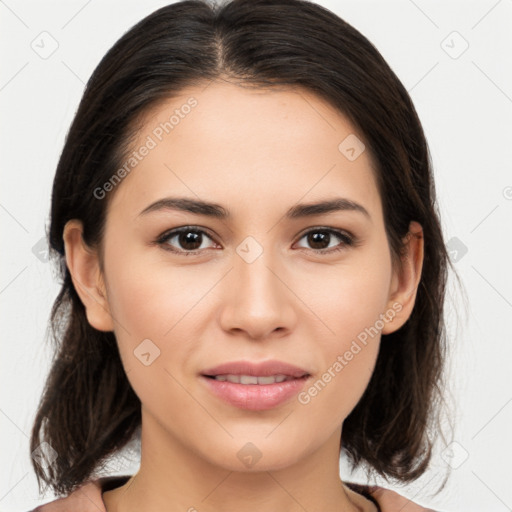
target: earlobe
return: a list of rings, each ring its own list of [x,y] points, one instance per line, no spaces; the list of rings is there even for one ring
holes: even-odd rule
[[[71,275],[74,286],[86,310],[87,319],[91,326],[101,331],[113,331],[113,323],[107,298],[104,280],[101,271],[97,252],[86,245],[82,238],[83,228],[81,221],[73,219],[66,223],[63,233],[65,248],[66,263]]]
[[[392,279],[388,304],[388,309],[394,309],[394,315],[392,321],[386,323],[381,334],[388,334],[397,330],[407,321],[411,314],[415,303],[418,287],[420,282],[423,264],[424,252],[424,247],[423,230],[419,223],[412,221],[409,227],[409,232],[404,240],[405,252],[401,261],[402,263],[401,268],[395,270]]]

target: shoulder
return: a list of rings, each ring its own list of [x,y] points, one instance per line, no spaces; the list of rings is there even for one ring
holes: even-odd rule
[[[107,512],[103,500],[102,493],[122,485],[130,478],[130,474],[121,476],[102,477],[87,482],[65,497],[59,498],[34,509],[28,512]]]

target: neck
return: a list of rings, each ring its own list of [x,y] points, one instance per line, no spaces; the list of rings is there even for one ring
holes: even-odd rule
[[[233,471],[205,459],[179,443],[152,418],[143,414],[143,424],[141,434],[141,458],[140,469],[125,485],[102,494],[108,512],[172,512],[177,511],[198,512],[240,512],[259,512],[263,509],[271,511],[276,510],[283,512],[325,511],[342,512],[372,511],[376,508],[367,500],[344,486],[339,478],[339,452],[341,428],[318,450],[284,468],[271,467],[261,470]]]

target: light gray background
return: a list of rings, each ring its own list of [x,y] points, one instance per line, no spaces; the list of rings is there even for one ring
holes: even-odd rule
[[[512,347],[509,321],[512,311],[511,239],[512,203],[511,140],[512,98],[511,63],[512,47],[512,0],[452,1],[401,0],[384,2],[320,0],[320,4],[334,11],[368,37],[377,47],[410,92],[425,129],[433,159],[444,232],[469,299],[466,313],[463,296],[451,286],[447,307],[452,350],[450,381],[456,409],[452,410],[457,424],[454,445],[438,448],[431,470],[415,483],[396,490],[422,505],[445,511],[503,511],[512,509],[511,469],[512,381],[511,375]],[[49,311],[58,289],[40,242],[48,219],[51,186],[60,151],[87,79],[108,49],[127,29],[167,1],[73,1],[47,2],[0,0],[0,41],[2,64],[0,69],[1,155],[0,223],[3,243],[0,253],[0,296],[2,341],[0,403],[0,511],[26,511],[53,498],[52,494],[39,499],[28,444],[33,419],[51,357],[44,340]],[[139,468],[136,460],[111,466],[118,474],[132,474]],[[453,469],[447,485],[439,496],[431,496],[448,466]],[[348,474],[342,462],[341,475]]]

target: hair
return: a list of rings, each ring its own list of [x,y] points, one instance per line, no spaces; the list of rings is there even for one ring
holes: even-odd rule
[[[93,192],[113,176],[126,157],[145,113],[180,93],[185,87],[204,84],[214,80],[229,80],[240,86],[262,88],[288,87],[306,90],[327,101],[359,130],[374,161],[374,173],[382,202],[385,227],[393,262],[400,262],[411,221],[418,221],[423,228],[424,262],[414,307],[408,321],[395,332],[383,336],[375,368],[365,392],[343,424],[341,444],[354,468],[364,464],[379,475],[406,483],[423,475],[430,461],[443,398],[446,339],[443,314],[448,260],[436,202],[431,160],[424,132],[409,94],[375,47],[357,30],[326,8],[304,0],[236,0],[218,5],[198,0],[186,0],[158,9],[131,28],[108,51],[90,77],[65,142],[54,177],[48,234],[51,256],[57,267],[62,286],[51,311],[50,324],[54,346],[54,357],[33,424],[30,446],[32,452],[45,440],[58,455],[56,459],[48,452],[46,465],[32,460],[40,489],[42,480],[58,495],[69,493],[85,482],[109,458],[125,447],[141,427],[141,405],[124,372],[114,333],[98,331],[88,323],[84,306],[75,290],[65,260],[63,230],[68,219],[82,220],[84,242],[100,251],[110,196],[100,201]]]

